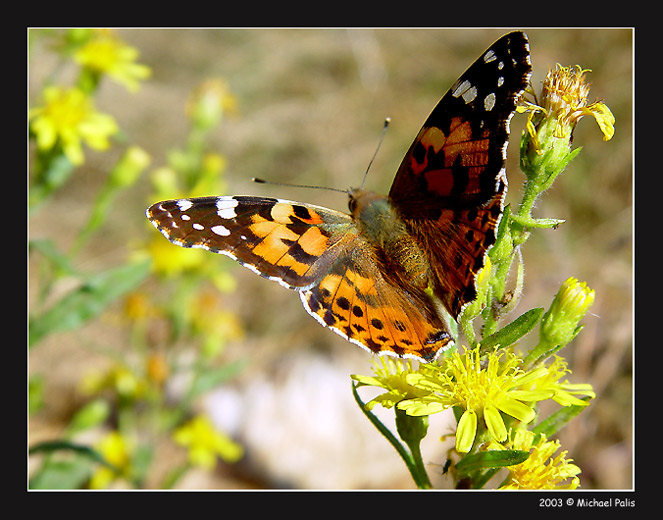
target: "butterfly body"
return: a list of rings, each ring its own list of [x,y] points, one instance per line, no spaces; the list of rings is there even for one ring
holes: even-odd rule
[[[484,263],[485,254],[494,242],[507,188],[504,166],[509,123],[518,97],[526,86],[531,69],[526,36],[518,31],[498,39],[459,79],[436,106],[403,159],[388,196],[357,188],[348,190],[350,214],[305,203],[263,197],[241,196],[206,197],[159,202],[146,211],[148,218],[171,242],[184,247],[199,247],[229,256],[253,271],[299,293],[303,306],[319,323],[372,352],[429,361],[454,344],[447,320],[457,318],[464,306],[476,297],[475,278]]]

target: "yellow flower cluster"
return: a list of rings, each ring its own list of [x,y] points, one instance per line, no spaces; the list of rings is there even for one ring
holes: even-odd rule
[[[526,451],[530,454],[527,460],[519,464],[509,467],[509,475],[506,481],[499,488],[509,490],[526,489],[576,489],[581,483],[577,476],[581,471],[579,467],[566,458],[567,452],[563,451],[553,458],[554,453],[561,447],[559,441],[548,441],[545,435],[536,436],[533,432],[522,429],[517,429],[512,431],[508,441],[505,445],[494,444],[489,447],[493,449],[513,449]]]
[[[479,438],[490,446],[500,446],[502,450],[514,442],[510,439],[507,424],[526,425],[532,422],[536,416],[535,403],[551,398],[563,406],[576,405],[587,405],[586,401],[578,399],[576,395],[595,396],[590,385],[575,385],[561,380],[569,371],[565,361],[557,356],[549,366],[542,365],[530,370],[522,370],[522,360],[507,349],[495,350],[482,359],[477,348],[461,354],[455,352],[442,360],[440,365],[429,364],[420,366],[418,370],[414,370],[410,362],[381,358],[375,362],[373,377],[355,375],[351,377],[361,385],[369,385],[383,388],[387,391],[366,404],[369,409],[379,403],[386,407],[395,407],[411,416],[427,416],[454,407],[462,409],[456,432],[456,452],[469,453]],[[553,444],[539,445],[537,453],[547,453]],[[524,474],[529,466],[523,466],[520,471]],[[526,481],[525,477],[519,476],[520,481]],[[505,416],[512,419],[505,423]],[[510,449],[526,449],[521,447],[514,447]]]

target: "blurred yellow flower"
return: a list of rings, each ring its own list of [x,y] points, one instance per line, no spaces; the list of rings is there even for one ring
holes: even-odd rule
[[[133,185],[138,179],[141,174],[148,166],[151,161],[150,155],[143,149],[134,145],[128,147],[125,152],[110,172],[109,182],[116,188],[125,188]]]
[[[103,150],[109,148],[109,138],[118,132],[119,128],[112,116],[98,112],[94,108],[92,100],[81,90],[75,87],[65,89],[57,86],[45,87],[43,94],[44,105],[29,109],[30,127],[36,138],[38,148],[42,151],[49,151],[57,145],[61,146],[62,150],[73,165],[81,165],[84,161],[82,143],[96,150]]]
[[[232,112],[236,110],[237,104],[236,98],[232,95],[226,82],[221,79],[216,78],[207,80],[198,86],[192,93],[187,103],[186,111],[196,127],[203,129],[209,129],[218,124],[225,112]]]
[[[131,469],[131,454],[133,450],[133,445],[127,438],[115,430],[104,437],[96,446],[96,448],[108,463],[112,465],[117,471],[105,466],[99,467],[92,476],[88,486],[92,489],[107,489],[116,479],[129,476]]]
[[[136,400],[145,396],[147,389],[147,384],[145,380],[136,376],[131,370],[124,366],[120,365],[115,365],[108,370],[102,373],[96,372],[91,372],[83,377],[81,384],[81,390],[84,394],[91,395],[97,394],[107,389],[112,390],[120,397],[127,400]]]
[[[96,74],[105,74],[124,86],[130,91],[135,92],[140,86],[139,80],[147,79],[151,74],[151,69],[144,65],[134,62],[138,56],[138,51],[125,43],[112,33],[108,31],[100,31],[74,53],[74,58],[77,63]]]
[[[154,306],[145,292],[135,291],[130,293],[125,297],[124,302],[123,314],[128,320],[138,322],[143,321],[155,315],[159,312],[156,306]]]
[[[236,312],[225,309],[226,304],[222,300],[217,290],[204,290],[195,295],[191,304],[188,308],[188,320],[191,324],[194,331],[203,337],[202,349],[207,358],[213,357],[219,354],[228,341],[240,339],[245,335]]]
[[[159,234],[155,233],[148,243],[146,248],[149,255],[152,259],[152,268],[158,275],[171,276],[178,275],[189,270],[198,270],[202,264],[206,261],[205,255],[210,254],[202,249],[176,247]]]
[[[176,430],[173,434],[173,440],[178,444],[188,447],[189,462],[204,469],[211,469],[215,466],[217,456],[230,463],[237,462],[243,455],[244,451],[242,447],[224,434],[216,430],[209,419],[205,416],[199,415]]]

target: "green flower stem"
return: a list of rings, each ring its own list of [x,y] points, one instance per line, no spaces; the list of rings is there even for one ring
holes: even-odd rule
[[[405,447],[375,415],[366,408],[365,404],[358,395],[356,385],[352,383],[352,391],[354,399],[364,414],[369,420],[392,445],[404,461],[418,489],[433,489],[426,472],[423,462],[419,445],[421,438],[416,441],[412,438],[408,444],[409,452]],[[398,413],[406,414],[396,408],[397,418],[398,423]],[[413,417],[410,419],[421,419],[418,417]],[[399,435],[403,429],[399,427]]]

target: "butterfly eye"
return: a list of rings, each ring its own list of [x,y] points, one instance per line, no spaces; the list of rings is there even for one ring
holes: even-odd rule
[[[351,213],[354,214],[355,211],[357,206],[357,202],[355,198],[351,195],[350,196],[348,206]]]

